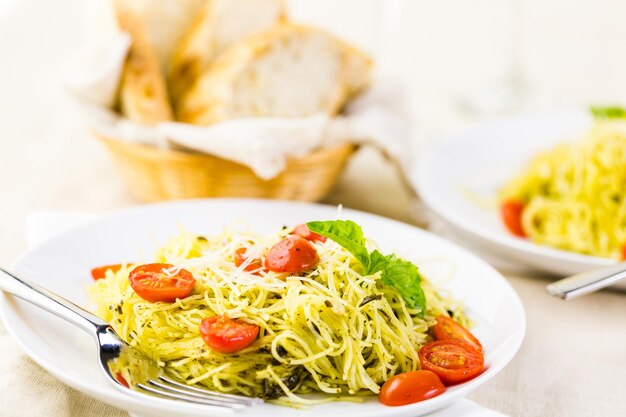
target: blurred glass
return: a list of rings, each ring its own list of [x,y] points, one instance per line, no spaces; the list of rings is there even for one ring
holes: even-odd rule
[[[522,110],[528,104],[529,94],[529,86],[524,73],[523,64],[524,18],[525,14],[524,5],[524,0],[509,0],[510,9],[507,20],[509,24],[507,33],[503,34],[508,41],[508,50],[504,55],[506,60],[505,65],[506,71],[504,78],[470,95],[461,97],[458,104],[461,110],[471,116],[490,116]]]
[[[312,0],[289,0],[289,13],[294,21],[318,26],[326,29],[358,46],[372,55],[377,63],[377,70],[381,69],[389,61],[387,57],[389,48],[393,44],[397,34],[394,30],[398,25],[404,0]]]
[[[289,17],[296,22],[322,27],[372,53],[377,34],[371,29],[377,26],[377,17],[375,11],[380,0],[343,0],[339,1],[333,0],[288,0]]]

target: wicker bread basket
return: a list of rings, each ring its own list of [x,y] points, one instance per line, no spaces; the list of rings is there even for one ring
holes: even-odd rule
[[[314,151],[306,156],[289,160],[285,170],[275,178],[268,180],[259,179],[250,168],[237,163],[202,153],[161,149],[154,147],[105,137],[98,135],[99,139],[104,143],[112,155],[121,175],[136,198],[146,202],[166,200],[209,197],[252,197],[315,201],[322,199],[332,188],[351,154],[355,151],[357,145],[343,144]]]

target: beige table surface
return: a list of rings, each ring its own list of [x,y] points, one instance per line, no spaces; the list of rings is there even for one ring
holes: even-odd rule
[[[558,301],[546,295],[544,288],[547,280],[537,276],[518,276],[506,274],[526,306],[528,324],[526,340],[517,356],[503,372],[472,394],[470,398],[481,404],[513,416],[560,416],[601,417],[626,416],[626,380],[621,376],[626,367],[626,294],[601,292],[570,302]],[[90,140],[79,142],[72,153],[83,157],[66,159],[60,150],[71,141],[42,137],[32,142],[15,143],[2,151],[5,158],[0,165],[0,178],[12,180],[2,182],[3,194],[0,221],[0,264],[8,265],[25,247],[23,228],[28,210],[46,208],[80,210],[99,212],[134,204],[117,178],[102,148]],[[126,416],[126,413],[105,405],[61,384],[27,357],[4,330],[0,328],[0,415],[4,417],[65,417]],[[412,223],[409,197],[392,169],[372,151],[365,150],[355,157],[337,187],[325,202],[364,210]],[[41,156],[36,162],[24,156],[33,145],[41,149]],[[19,171],[30,171],[29,175],[13,175]]]
[[[24,232],[25,220],[30,211],[41,209],[74,210],[101,212],[135,204],[117,177],[105,151],[94,141],[86,137],[78,119],[61,93],[58,81],[64,71],[60,62],[79,41],[75,32],[64,32],[58,29],[66,23],[54,11],[55,2],[42,2],[37,10],[18,11],[0,25],[0,188],[0,265],[9,265],[25,248]],[[546,296],[544,288],[548,280],[536,274],[517,275],[506,273],[526,307],[528,327],[526,339],[518,355],[504,371],[471,395],[471,399],[512,416],[538,416],[601,417],[626,416],[626,339],[626,294],[609,292],[596,293],[572,302],[564,302]],[[24,354],[0,324],[0,417],[60,417],[123,416],[127,414],[80,394],[57,381]],[[412,223],[411,200],[392,169],[373,152],[364,149],[352,162],[336,188],[325,202],[368,211]],[[39,31],[45,36],[8,36],[21,33],[23,23],[36,14],[40,15]],[[65,56],[57,47],[64,44]],[[46,58],[45,66],[38,60]]]

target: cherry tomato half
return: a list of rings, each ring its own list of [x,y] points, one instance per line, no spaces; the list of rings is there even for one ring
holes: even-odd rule
[[[108,270],[112,270],[113,272],[117,272],[121,269],[124,264],[114,264],[110,265],[106,265],[94,268],[91,271],[91,275],[94,280],[102,279],[105,278],[107,269]]]
[[[526,233],[524,232],[521,219],[524,208],[524,204],[518,201],[512,200],[508,200],[503,203],[501,207],[501,214],[504,224],[510,233],[517,236],[522,237],[526,237]]]
[[[234,320],[224,316],[214,316],[202,320],[200,327],[200,333],[207,346],[216,351],[223,353],[232,353],[240,350],[250,345],[256,338],[259,332],[259,327],[239,320]]]
[[[438,376],[433,372],[425,370],[419,370],[396,375],[385,382],[379,394],[379,401],[384,404],[390,406],[399,406],[421,401],[438,396],[445,391],[445,387]]]
[[[441,315],[437,318],[437,322],[433,329],[434,330],[434,334],[437,340],[463,340],[471,344],[474,348],[480,352],[483,350],[482,346],[479,340],[465,328],[452,319]]]
[[[444,384],[449,385],[465,381],[474,378],[483,371],[484,359],[482,353],[477,350],[469,343],[462,340],[442,340],[429,343],[421,347],[418,353],[422,369],[431,371],[438,375]]]
[[[265,266],[272,271],[281,273],[285,272],[294,273],[298,273],[312,268],[319,262],[319,256],[314,246],[308,241],[298,235],[291,235],[276,244],[270,249],[265,262]]]
[[[300,224],[294,228],[291,234],[300,236],[307,240],[320,242],[323,243],[328,239],[326,237],[313,232],[304,224]]]
[[[237,267],[241,266],[247,259],[246,252],[247,254],[247,250],[244,246],[235,251],[235,256],[234,260]],[[259,259],[253,259],[244,269],[245,271],[259,273],[257,272],[263,268],[263,262]]]
[[[120,372],[117,372],[114,377],[120,384],[127,388],[130,388],[130,385]]]
[[[172,302],[179,298],[184,298],[191,294],[195,285],[195,280],[191,272],[181,268],[175,275],[170,275],[163,270],[174,267],[170,264],[160,263],[155,263],[138,266],[130,272],[129,276],[130,284],[134,291],[142,298],[148,301],[153,302],[161,301],[166,302]]]

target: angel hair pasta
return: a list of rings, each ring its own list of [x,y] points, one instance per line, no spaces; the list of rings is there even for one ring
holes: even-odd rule
[[[90,293],[97,306],[97,314],[109,322],[124,340],[143,351],[174,377],[218,391],[260,397],[293,405],[333,400],[347,396],[378,393],[381,385],[393,375],[419,369],[418,348],[432,339],[428,331],[438,315],[453,316],[459,323],[467,324],[461,306],[443,297],[424,279],[421,284],[427,306],[423,310],[407,304],[399,289],[384,283],[380,271],[368,274],[350,251],[331,240],[312,242],[320,258],[316,267],[304,273],[276,273],[266,270],[260,263],[255,271],[249,261],[237,266],[237,250],[244,247],[249,258],[264,258],[270,247],[288,236],[288,229],[266,237],[247,231],[226,230],[217,236],[202,237],[183,232],[158,251],[156,261],[175,265],[191,272],[196,281],[192,294],[169,303],[146,301],[135,292],[128,280],[133,266],[123,266],[118,271],[110,270],[90,287]],[[204,319],[219,315],[259,327],[258,336],[252,344],[234,353],[224,353],[208,347],[198,330]],[[324,393],[321,399],[300,396],[308,393]]]
[[[562,144],[551,150],[537,155],[520,175],[514,178],[502,189],[500,197],[503,202],[516,201],[522,203],[521,226],[525,234],[535,243],[584,254],[619,259],[625,256],[626,234],[626,120],[603,120],[597,122],[580,143]]]

